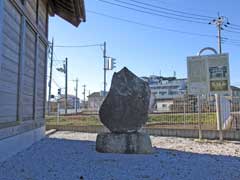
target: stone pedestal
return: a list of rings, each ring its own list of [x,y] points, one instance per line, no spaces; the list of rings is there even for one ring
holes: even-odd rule
[[[99,113],[100,119],[103,124],[109,129],[111,133],[105,133],[97,135],[96,147],[96,151],[104,153],[117,153],[140,154],[146,154],[153,153],[153,149],[149,135],[142,133],[138,132],[141,128],[148,120],[148,115],[149,101],[151,93],[148,83],[144,81],[126,68],[125,66],[120,72],[114,73],[112,80],[111,87],[109,92],[107,96],[104,100],[101,106]]]
[[[98,152],[107,153],[118,153],[137,154],[149,154],[153,153],[153,150],[151,142],[149,135],[144,133],[135,132],[133,133],[104,133],[98,134],[96,142],[96,149]]]

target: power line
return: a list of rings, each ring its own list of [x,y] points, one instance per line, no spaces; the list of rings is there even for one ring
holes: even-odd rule
[[[64,62],[66,60],[55,59],[52,61],[57,62]]]
[[[240,34],[240,31],[236,31],[224,29],[226,32],[227,32],[233,33]]]
[[[240,27],[240,25],[234,24],[230,23],[232,24],[230,24],[231,26]]]
[[[237,40],[233,39],[227,39],[227,41],[238,43],[240,43],[240,40],[235,39]]]
[[[55,84],[58,88],[61,88],[59,84],[57,83],[55,79],[52,79]]]
[[[54,50],[53,54],[56,60],[57,59],[58,59],[55,53],[55,52]],[[53,48],[54,48],[54,47],[53,46]]]
[[[160,0],[152,0],[152,1],[164,4],[168,4],[169,2],[168,1]]]
[[[101,2],[115,6],[121,7],[127,9],[147,14],[158,16],[171,19],[183,21],[195,23],[202,24],[207,24],[207,23],[200,21],[191,20],[187,19],[181,19],[184,18],[189,18],[196,19],[196,17],[182,16],[184,15],[170,14],[177,16],[182,18],[173,17],[160,14],[154,12],[161,12],[150,8],[148,8],[134,4],[130,3],[120,0],[112,0],[118,2],[119,2],[123,4],[132,6],[140,8],[145,9],[151,10],[151,12],[126,6],[119,4],[111,2],[104,0],[98,0]],[[157,8],[161,8],[163,9],[175,11],[179,13],[181,12],[182,13],[189,14],[202,17],[213,18],[210,16],[206,16],[192,13],[188,13],[171,9],[165,8],[158,6],[153,5],[148,3],[144,3],[136,0],[129,0],[131,1],[142,4],[150,6]],[[231,27],[230,25],[240,27],[240,25],[238,25],[227,22],[227,26],[226,24],[225,27],[234,29],[238,30],[238,28]],[[221,29],[223,30],[227,31],[225,32],[235,33],[239,34],[240,32],[231,30]],[[166,15],[166,12],[165,13]]]
[[[222,40],[226,42],[239,43],[240,43],[240,40],[236,39],[234,39],[222,37]]]
[[[239,48],[240,44],[240,43],[236,43],[228,42],[223,42],[223,44],[228,45],[234,46],[238,46]]]
[[[116,20],[125,22],[133,24],[138,25],[149,28],[160,30],[174,32],[178,33],[191,35],[198,36],[214,38],[216,38],[216,36],[207,34],[195,33],[191,32],[183,31],[180,30],[167,28],[153,25],[142,23],[126,19],[117,17],[116,16],[112,16],[98,12],[90,10],[87,10],[88,12],[89,13],[98,15],[109,18],[114,19]]]
[[[147,11],[134,8],[128,6],[120,5],[122,4],[113,3],[108,1],[102,0],[98,0],[101,2],[115,6],[121,7],[127,9],[132,10],[138,12],[145,13],[143,14],[153,15],[166,18],[171,19],[182,21],[194,23],[203,24],[208,24],[203,22],[191,20],[185,19],[174,17],[164,15],[152,12]],[[128,4],[130,3],[126,3],[124,4]]]
[[[57,45],[53,47],[62,48],[79,48],[92,47],[103,46],[103,44],[92,44],[88,45]]]
[[[141,2],[136,0],[130,0],[130,1],[145,5],[151,7],[159,9],[162,9],[168,11],[177,13],[184,14],[192,16],[201,17],[205,19],[203,20],[208,20],[214,17],[203,15],[192,13],[190,13],[186,12],[173,9],[163,7],[155,5],[148,3]]]
[[[229,25],[230,26],[226,26],[229,28],[235,30],[240,30],[240,28],[232,27]]]
[[[87,10],[87,12],[93,14],[108,18],[116,20],[133,24],[148,28],[159,30],[173,32],[183,34],[194,36],[205,37],[212,38],[216,38],[218,37],[213,35],[207,34],[197,33],[182,31],[180,30],[167,28],[153,25],[142,23],[118,17],[109,15],[94,11],[90,10]],[[222,37],[222,39],[228,40],[223,44],[229,45],[233,45],[238,46],[238,41],[240,44],[240,40],[227,38],[226,37]]]
[[[209,21],[210,19],[211,18],[205,19],[207,18],[197,17],[186,15],[181,15],[174,13],[172,12],[174,11],[169,12],[165,10],[165,11],[153,9],[154,8],[150,8],[148,7],[153,7],[159,9],[159,7],[158,6],[154,6],[150,4],[146,3],[138,2],[140,1],[131,0],[129,1],[133,1],[135,3],[141,4],[145,6],[142,6],[126,2],[127,1],[117,0],[113,0],[117,2],[118,2],[132,6],[140,8],[145,9],[156,12],[161,13],[167,14],[170,15],[179,17],[184,18],[188,18],[198,20]]]

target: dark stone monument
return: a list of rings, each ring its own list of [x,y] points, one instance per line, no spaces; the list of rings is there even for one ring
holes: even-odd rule
[[[145,154],[153,152],[150,138],[147,134],[138,132],[141,128],[146,122],[148,118],[148,111],[150,95],[150,89],[148,83],[139,78],[125,67],[117,73],[114,73],[110,90],[101,107],[99,112],[101,121],[112,133],[106,133],[98,134],[97,138],[96,147],[97,151],[101,152],[118,153],[143,153]]]

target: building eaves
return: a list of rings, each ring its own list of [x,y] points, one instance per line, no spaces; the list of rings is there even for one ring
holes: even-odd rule
[[[59,16],[72,24],[77,27],[81,22],[85,22],[86,20],[86,16],[84,0],[49,0],[49,12],[51,16],[54,16],[55,14]]]

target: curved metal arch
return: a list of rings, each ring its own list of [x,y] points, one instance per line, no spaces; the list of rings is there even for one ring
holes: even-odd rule
[[[207,47],[202,49],[198,52],[198,56],[200,56],[204,51],[209,50],[213,52],[213,53],[217,55],[218,53],[215,49],[210,47]]]

